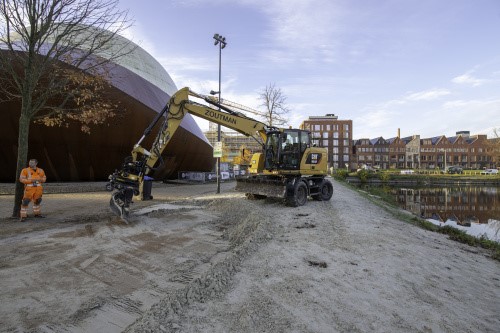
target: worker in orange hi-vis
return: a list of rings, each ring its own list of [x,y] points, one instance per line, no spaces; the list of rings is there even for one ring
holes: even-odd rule
[[[27,218],[28,214],[28,208],[30,201],[33,201],[33,209],[34,217],[38,218],[42,218],[44,217],[41,212],[40,204],[42,200],[43,188],[41,184],[46,182],[46,177],[43,169],[37,167],[38,161],[35,159],[29,159],[29,167],[22,169],[19,180],[25,184],[25,188],[20,211],[20,220],[22,221]]]

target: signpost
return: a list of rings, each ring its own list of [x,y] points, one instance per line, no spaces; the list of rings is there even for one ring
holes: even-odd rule
[[[221,158],[222,156],[223,150],[222,146],[222,142],[220,141],[216,142],[215,141],[213,152],[213,157],[216,158]]]

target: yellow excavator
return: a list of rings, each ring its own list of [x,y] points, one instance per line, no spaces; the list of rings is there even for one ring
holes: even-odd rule
[[[110,175],[108,188],[113,191],[110,203],[112,211],[126,221],[129,215],[131,203],[134,195],[141,197],[145,177],[153,172],[158,162],[162,162],[161,155],[186,114],[190,114],[213,122],[254,138],[262,144],[262,152],[252,154],[249,174],[236,179],[236,191],[243,192],[250,199],[270,197],[282,198],[287,205],[295,207],[306,204],[309,196],[315,200],[326,201],[331,199],[333,192],[332,183],[326,178],[327,172],[327,149],[313,146],[310,131],[272,127],[221,104],[215,97],[195,93],[186,87],[177,91],[148,127],[120,168]],[[146,150],[141,144],[161,118],[164,118],[150,150]],[[207,105],[193,99],[204,101]]]

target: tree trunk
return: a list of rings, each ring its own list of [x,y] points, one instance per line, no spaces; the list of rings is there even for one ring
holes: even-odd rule
[[[26,116],[28,113],[25,106],[23,104],[19,122],[19,126],[17,162],[15,181],[16,186],[15,187],[14,205],[12,215],[12,217],[20,217],[20,211],[21,201],[23,196],[24,190],[24,185],[19,181],[19,177],[22,170],[27,164],[28,144],[30,121],[31,121],[30,117]]]

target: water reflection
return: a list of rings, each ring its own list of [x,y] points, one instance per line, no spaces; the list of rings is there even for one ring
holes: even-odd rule
[[[395,196],[398,203],[404,209],[422,217],[436,220],[444,222],[448,220],[456,222],[458,225],[469,226],[473,223],[488,223],[489,220],[500,220],[500,187],[470,186],[461,186],[458,187],[420,188],[396,187],[388,188],[387,191]]]

